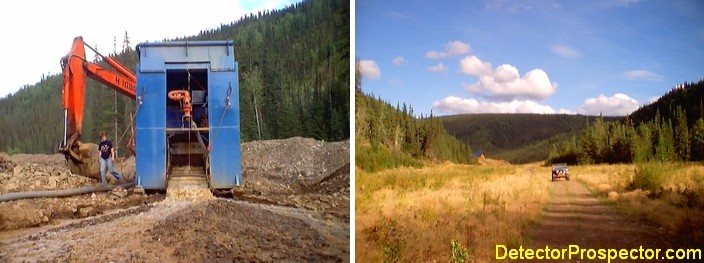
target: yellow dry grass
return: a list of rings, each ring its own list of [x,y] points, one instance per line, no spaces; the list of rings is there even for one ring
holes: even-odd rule
[[[693,244],[704,244],[704,190],[704,166],[693,164],[650,164],[662,177],[657,190],[651,191],[633,188],[631,184],[636,176],[638,165],[601,165],[575,166],[570,169],[573,178],[584,183],[593,190],[614,204],[621,210],[636,217],[650,221],[666,228],[682,242]]]
[[[537,219],[549,196],[549,181],[545,175],[549,173],[549,168],[533,166],[471,166],[446,164],[428,165],[422,169],[402,168],[373,173],[356,170],[356,258],[358,262],[447,262],[451,255],[450,242],[455,239],[468,249],[470,259],[474,262],[492,261],[496,244],[504,244],[510,247],[517,247],[525,243],[523,239],[525,228]]]

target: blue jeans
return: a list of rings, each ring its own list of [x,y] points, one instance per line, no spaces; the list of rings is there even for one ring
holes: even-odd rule
[[[112,163],[112,158],[108,158],[107,160],[99,157],[100,161],[101,182],[103,184],[107,184],[106,179],[106,167],[110,172],[117,180],[121,180],[121,175],[117,172],[115,170]]]

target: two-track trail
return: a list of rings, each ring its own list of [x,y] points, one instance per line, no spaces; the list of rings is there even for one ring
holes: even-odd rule
[[[571,245],[577,245],[581,249],[639,249],[642,245],[643,249],[661,249],[660,257],[664,256],[664,250],[672,246],[667,231],[650,223],[633,219],[623,213],[599,200],[598,196],[593,193],[582,184],[574,181],[560,180],[552,183],[552,194],[549,202],[544,209],[540,220],[528,231],[530,244],[523,247],[538,249],[546,247],[560,249],[567,248]],[[576,256],[571,259],[565,259],[564,262],[584,262],[589,262],[586,252],[583,258]],[[654,259],[648,262],[659,262]],[[550,262],[563,262],[558,260]]]

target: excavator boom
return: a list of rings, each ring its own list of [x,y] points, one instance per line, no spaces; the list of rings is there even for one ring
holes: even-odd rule
[[[107,86],[112,87],[118,92],[135,100],[136,92],[136,79],[132,76],[121,75],[114,72],[106,69],[99,65],[94,63],[86,62],[84,66],[86,70],[92,78],[98,81]]]
[[[65,154],[72,172],[88,177],[99,178],[99,169],[95,155],[96,144],[85,144],[81,142],[86,82],[86,77],[92,78],[122,94],[131,98],[136,99],[136,76],[125,67],[112,58],[103,56],[90,46],[86,45],[81,36],[75,38],[70,52],[61,59],[63,74],[62,103],[64,112],[64,136],[59,151]],[[86,60],[85,47],[89,48],[102,57],[105,62],[117,71],[112,71],[100,65]],[[128,147],[133,154],[134,152]]]

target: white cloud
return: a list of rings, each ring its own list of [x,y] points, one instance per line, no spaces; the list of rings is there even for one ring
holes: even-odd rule
[[[493,71],[491,63],[481,61],[477,56],[466,56],[459,61],[460,72],[469,75],[473,75],[479,77],[479,81],[473,84],[462,83],[463,87],[470,92],[484,97],[504,101],[511,101],[520,98],[524,98],[538,100],[542,100],[553,94],[557,87],[557,84],[551,82],[547,74],[541,69],[533,69],[521,77],[518,70],[515,66],[508,64],[501,64]]]
[[[399,19],[405,19],[410,18],[410,15],[396,11],[393,11],[389,13],[390,16]]]
[[[453,57],[464,54],[469,53],[471,47],[467,44],[460,41],[453,41],[448,43],[445,47],[445,51],[438,51],[434,50],[426,52],[426,57],[432,59],[440,59],[449,57]]]
[[[466,56],[459,61],[460,72],[469,75],[482,76],[487,75],[492,73],[492,65],[487,62],[483,62],[475,56]]]
[[[644,70],[630,70],[632,71],[627,71],[622,74],[623,77],[627,79],[633,80],[638,79],[654,81],[659,81],[663,79],[664,78],[660,75],[653,72],[648,71]]]
[[[520,77],[518,70],[518,69],[511,65],[507,64],[503,64],[499,66],[495,69],[494,75],[494,79],[498,82],[509,82],[514,81]]]
[[[661,96],[652,96],[654,97],[650,97],[647,102],[647,104],[651,104],[655,102],[660,99]]]
[[[465,89],[474,94],[488,98],[503,101],[512,101],[518,98],[523,98],[537,100],[543,100],[553,94],[557,88],[557,83],[551,82],[547,74],[541,69],[535,69],[528,72],[521,78],[518,71],[514,66],[507,64],[502,64],[496,68],[493,74],[480,76],[479,81],[473,84],[462,83]]]
[[[639,0],[610,0],[605,2],[606,6],[613,6],[624,7],[628,7],[633,4],[636,4],[641,1]]]
[[[597,115],[602,114],[605,116],[623,116],[629,114],[637,109],[640,105],[638,101],[622,93],[618,93],[610,97],[607,97],[602,94],[595,98],[590,98],[586,99],[579,109],[579,113],[589,115]]]
[[[440,63],[434,66],[429,67],[427,70],[431,72],[440,73],[445,72],[447,71],[447,67],[442,63]]]
[[[372,60],[360,60],[359,62],[360,70],[362,77],[373,80],[375,79],[377,80],[381,78],[381,71],[376,63]]]
[[[443,113],[452,114],[475,113],[538,113],[545,114],[566,113],[571,114],[572,112],[562,109],[558,111],[547,105],[542,105],[536,102],[529,100],[513,100],[509,102],[489,102],[479,101],[475,99],[467,99],[454,96],[450,96],[438,101],[435,101],[432,105],[433,109]]]
[[[567,46],[558,44],[559,45],[553,45],[551,48],[552,52],[564,58],[576,58],[581,56],[581,54],[577,50]]]
[[[400,86],[402,83],[403,82],[399,79],[392,79],[388,80],[388,83],[392,86]]]
[[[568,114],[572,115],[577,114],[576,112],[566,109],[560,109],[558,112],[558,114]]]
[[[489,1],[485,4],[485,8],[490,10],[505,11],[511,13],[516,13],[523,10],[528,11],[532,9],[532,6],[527,3],[530,1],[511,1],[501,0],[499,1]]]
[[[394,58],[393,57],[392,63],[395,65],[402,65],[406,63],[407,62],[403,56],[398,56]]]

